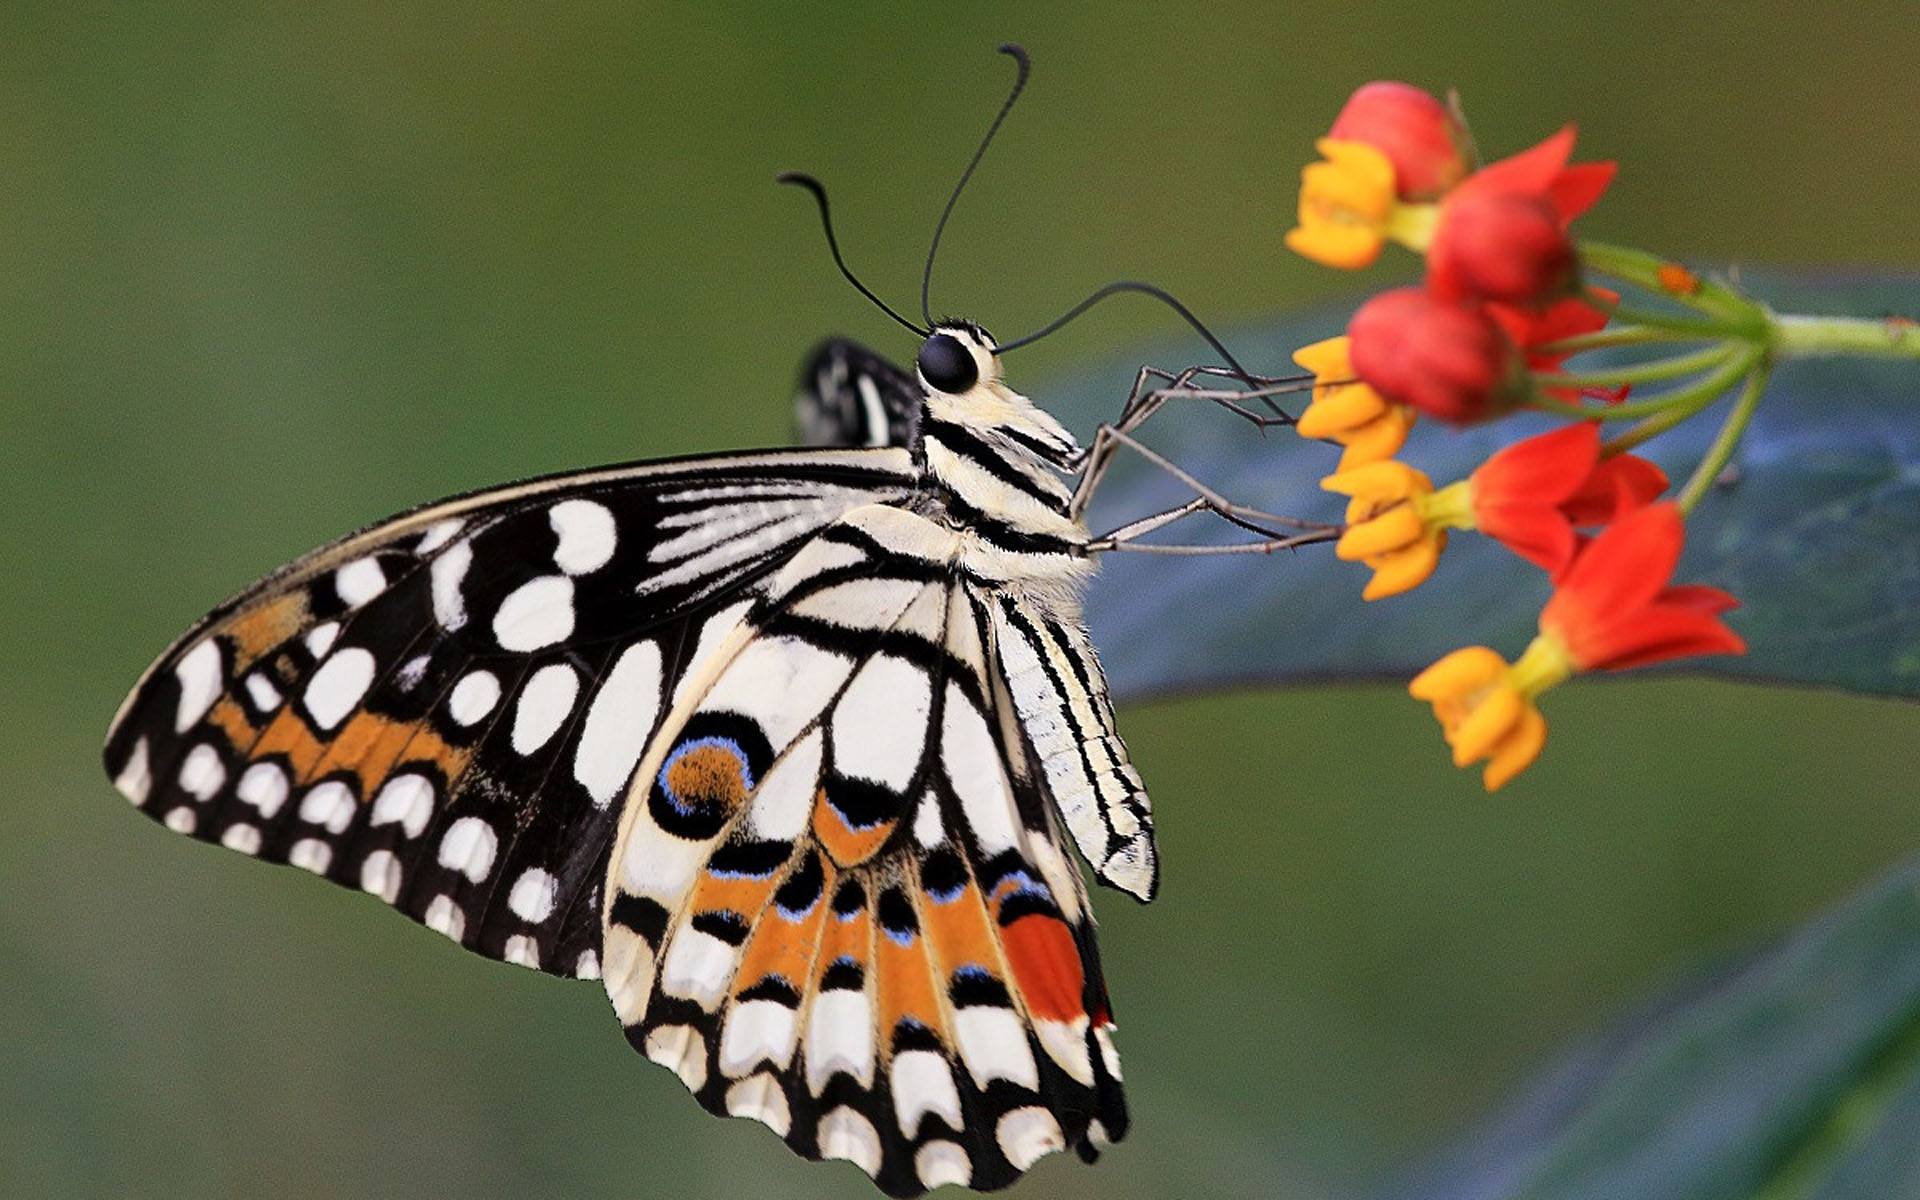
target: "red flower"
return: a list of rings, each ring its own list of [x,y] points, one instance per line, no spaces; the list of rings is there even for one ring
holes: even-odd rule
[[[1414,287],[1384,292],[1364,304],[1349,322],[1350,356],[1356,375],[1386,398],[1414,407],[1443,420],[1460,423],[1480,420],[1512,406],[1525,392],[1524,368],[1515,346],[1480,306],[1440,300]]]
[[[1539,620],[1542,634],[1557,641],[1580,670],[1618,670],[1693,655],[1745,652],[1745,642],[1722,623],[1719,615],[1737,606],[1735,598],[1718,589],[1697,585],[1670,586],[1669,580],[1680,556],[1684,537],[1683,519],[1677,507],[1666,502],[1641,508],[1608,527],[1581,552],[1558,583]]]
[[[1392,81],[1376,81],[1362,86],[1352,94],[1330,128],[1326,137],[1367,143],[1382,152],[1394,168],[1396,193],[1401,200],[1422,201],[1435,199],[1465,177],[1470,167],[1464,150],[1466,135],[1456,115],[1434,96],[1408,84]]]
[[[1575,526],[1605,524],[1657,497],[1667,484],[1664,473],[1653,463],[1624,454],[1602,460],[1600,432],[1594,423],[1583,422],[1523,440],[1494,454],[1469,476],[1473,526],[1550,573],[1560,573],[1573,559],[1578,546]]]
[[[1489,313],[1525,355],[1528,368],[1538,371],[1553,371],[1569,356],[1564,353],[1541,353],[1534,348],[1564,339],[1599,331],[1606,326],[1610,316],[1587,297],[1594,297],[1609,305],[1618,302],[1618,295],[1604,288],[1587,288],[1587,296],[1567,296],[1536,310],[1501,304],[1488,304]]]
[[[1444,201],[1428,254],[1428,287],[1442,298],[1469,297],[1535,307],[1567,293],[1577,275],[1577,255],[1567,231],[1570,222],[1597,201],[1610,183],[1615,169],[1612,163],[1568,165],[1576,134],[1570,125],[1533,148],[1482,169],[1455,188]]]

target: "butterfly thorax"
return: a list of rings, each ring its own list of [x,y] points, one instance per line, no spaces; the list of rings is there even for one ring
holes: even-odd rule
[[[923,480],[921,511],[971,536],[972,547],[962,564],[983,578],[1007,582],[1074,583],[1091,575],[1094,563],[1083,549],[1090,536],[1084,523],[1072,514],[1071,466],[1080,449],[1071,434],[1043,410],[999,380],[999,364],[986,338],[968,326],[963,341],[982,367],[976,382],[960,393],[948,393],[926,383],[914,455]]]

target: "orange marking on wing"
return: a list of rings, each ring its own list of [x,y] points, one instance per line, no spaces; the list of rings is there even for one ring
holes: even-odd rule
[[[392,765],[394,770],[418,763],[425,763],[434,766],[449,785],[462,776],[473,754],[472,748],[456,746],[447,742],[429,728],[423,725],[416,727],[415,735]]]
[[[749,923],[766,907],[778,877],[773,875],[764,880],[729,878],[717,878],[709,873],[703,873],[697,882],[688,909],[690,913],[719,910],[733,911]]]
[[[1060,919],[1037,913],[1021,917],[1001,929],[1001,938],[1013,973],[1031,1015],[1037,1018],[1065,1021],[1075,1020],[1083,1014],[1084,971],[1070,928]]]
[[[976,886],[970,880],[953,899],[941,904],[930,897],[923,907],[923,929],[942,978],[948,978],[959,967],[970,965],[982,967],[999,976],[1001,969],[997,943]]]
[[[812,821],[812,832],[836,864],[842,867],[851,867],[866,861],[879,851],[892,834],[896,822],[886,821],[866,830],[854,830],[828,801],[825,788],[817,792]]]
[[[275,598],[234,616],[224,631],[233,642],[236,662],[234,674],[239,675],[261,657],[301,631],[307,623],[309,615],[305,595],[296,591]]]
[[[362,710],[354,713],[329,745],[326,753],[314,769],[314,777],[330,774],[343,768],[353,770],[360,778],[360,795],[364,798],[374,794],[387,777],[394,762],[416,734],[424,732],[418,724],[398,722]]]
[[[239,704],[230,697],[222,697],[209,712],[208,719],[222,731],[231,746],[244,753],[252,746],[258,733]]]
[[[803,988],[812,971],[815,948],[819,942],[823,922],[827,917],[834,873],[832,865],[826,865],[826,889],[811,909],[797,921],[787,919],[776,907],[770,907],[749,938],[735,980],[735,993],[752,986],[769,975],[778,975],[798,990]]]
[[[847,958],[866,967],[870,963],[872,943],[872,923],[865,909],[844,920],[835,914],[828,912],[820,950],[815,965],[816,980],[839,958]]]
[[[279,712],[252,747],[250,758],[262,758],[277,755],[285,758],[295,779],[304,779],[325,752],[325,746],[314,738],[303,721],[295,715],[291,707],[286,707]]]
[[[926,941],[917,936],[902,946],[883,930],[878,940],[875,967],[880,1030],[883,1054],[889,1050],[892,1032],[902,1018],[911,1018],[928,1029],[945,1034]]]

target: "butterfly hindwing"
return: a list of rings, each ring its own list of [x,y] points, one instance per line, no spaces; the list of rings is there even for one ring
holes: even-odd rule
[[[694,632],[706,615],[762,577],[811,534],[858,504],[899,497],[911,479],[902,451],[786,452],[661,463],[561,476],[431,505],[315,551],[213,612],[156,662],[124,704],[107,739],[106,768],[129,799],[169,827],[274,862],[286,862],[374,894],[478,952],[567,975],[598,972],[601,884],[619,798],[676,679],[696,651]]]
[[[955,532],[898,509],[874,506],[851,513],[798,550],[751,604],[723,616],[637,772],[610,868],[605,986],[637,1049],[674,1070],[711,1111],[760,1119],[807,1157],[852,1159],[896,1196],[948,1182],[999,1187],[1050,1151],[1120,1137],[1126,1121],[1086,902],[992,661],[990,601],[955,569]]]
[[[811,353],[801,371],[795,397],[795,424],[801,441],[806,445],[856,447],[909,445],[920,414],[923,393],[913,375],[882,356],[851,340],[838,338],[825,341]]]

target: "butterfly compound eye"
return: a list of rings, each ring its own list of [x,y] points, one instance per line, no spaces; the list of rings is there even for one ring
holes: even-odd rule
[[[948,334],[936,333],[925,340],[918,354],[917,365],[919,373],[930,386],[944,393],[957,394],[967,391],[978,381],[978,367],[972,355],[960,341]]]

